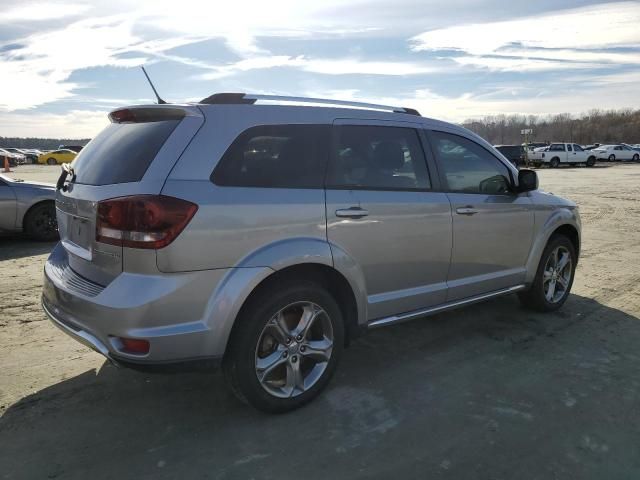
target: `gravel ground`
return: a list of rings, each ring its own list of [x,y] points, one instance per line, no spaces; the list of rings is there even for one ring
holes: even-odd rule
[[[583,248],[571,297],[560,311],[546,316],[522,309],[514,296],[372,332],[349,347],[337,374],[327,391],[307,408],[283,416],[266,416],[241,405],[227,392],[220,375],[148,375],[113,368],[98,355],[66,337],[47,321],[39,305],[43,262],[53,245],[29,242],[19,237],[0,238],[0,410],[0,477],[5,479],[32,478],[300,478],[314,479],[339,478],[564,479],[640,479],[640,165],[600,165],[595,168],[540,169],[541,188],[568,197],[580,205],[583,221]],[[30,166],[16,168],[16,177],[55,181],[59,168]]]

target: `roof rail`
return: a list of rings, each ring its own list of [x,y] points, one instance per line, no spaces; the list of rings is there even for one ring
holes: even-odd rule
[[[236,93],[216,93],[200,101],[199,104],[253,104],[257,101],[270,101],[296,103],[306,103],[321,104],[352,107],[386,111],[398,113],[403,113],[420,116],[420,114],[417,110],[410,108],[384,105],[352,101],[337,100],[316,98],[285,96],[256,94]]]

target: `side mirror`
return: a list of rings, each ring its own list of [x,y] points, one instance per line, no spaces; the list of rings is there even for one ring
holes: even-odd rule
[[[521,169],[518,173],[518,192],[525,192],[532,191],[538,189],[539,184],[537,174],[534,170],[526,169]]]

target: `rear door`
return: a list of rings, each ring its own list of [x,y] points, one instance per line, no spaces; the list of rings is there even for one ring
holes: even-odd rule
[[[196,107],[176,107],[152,106],[115,111],[110,115],[112,122],[84,148],[71,165],[76,176],[56,193],[56,205],[59,231],[62,244],[68,253],[70,267],[81,275],[99,284],[106,285],[123,270],[123,247],[96,242],[96,215],[98,203],[102,200],[131,195],[159,193],[169,172],[204,120]]]
[[[401,122],[351,120],[345,119],[334,122],[332,149],[326,187],[327,235],[335,256],[338,248],[352,259],[363,274],[368,298],[368,319],[372,320],[419,309],[444,302],[446,295],[446,279],[451,253],[451,215],[449,202],[445,194],[437,191],[438,180],[433,165],[429,169],[421,140],[421,125]]]
[[[526,193],[518,194],[511,191],[512,174],[508,167],[486,148],[470,139],[459,135],[442,131],[430,131],[429,137],[437,160],[443,186],[451,203],[453,220],[453,243],[451,265],[447,279],[449,286],[447,300],[452,301],[490,292],[517,285],[524,281],[526,262],[532,241],[534,222],[532,202]]]

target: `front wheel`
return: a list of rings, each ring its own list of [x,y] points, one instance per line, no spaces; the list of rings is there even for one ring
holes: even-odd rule
[[[559,159],[557,158],[553,158],[550,162],[550,167],[553,168],[558,168],[560,163]]]
[[[610,156],[609,154],[608,161],[611,162],[615,161],[616,158],[614,154],[611,154]]]
[[[302,281],[283,284],[275,284],[252,297],[237,318],[238,325],[234,330],[223,366],[228,383],[239,399],[264,412],[281,413],[296,409],[314,399],[327,385],[337,366],[344,346],[344,326],[340,309],[333,297],[321,286],[315,283]]]
[[[518,295],[524,306],[540,311],[554,311],[561,307],[568,297],[573,282],[577,259],[575,249],[569,238],[563,235],[553,235],[548,243],[543,253],[532,285],[530,289]]]
[[[56,159],[52,158],[48,158],[47,160],[47,164],[50,165],[56,165],[57,163]]]
[[[587,160],[586,165],[588,167],[592,167],[594,166],[596,162],[595,157],[591,157]]]
[[[637,162],[640,160],[640,155],[638,154],[634,154],[632,160],[632,161]]]

